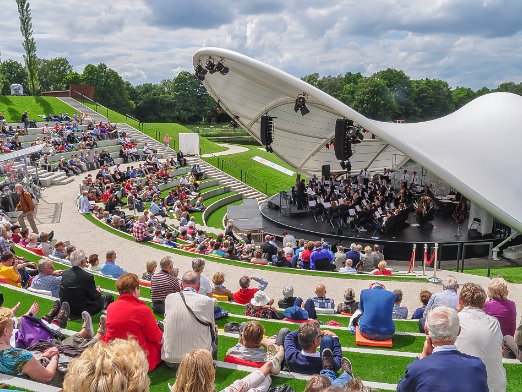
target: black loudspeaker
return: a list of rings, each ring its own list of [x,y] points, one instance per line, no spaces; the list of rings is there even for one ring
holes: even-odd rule
[[[353,121],[344,119],[337,119],[335,129],[335,138],[334,147],[335,155],[336,159],[343,161],[348,160],[352,156],[351,145],[351,140],[348,134],[348,129],[353,125]]]
[[[322,176],[326,178],[329,178],[330,176],[330,165],[322,165]]]
[[[271,201],[268,201],[268,208],[274,210],[278,211],[279,209],[280,211],[280,206],[276,204]]]
[[[262,145],[267,146],[268,146],[273,143],[273,118],[269,116],[262,116],[261,118],[260,131],[260,137]]]

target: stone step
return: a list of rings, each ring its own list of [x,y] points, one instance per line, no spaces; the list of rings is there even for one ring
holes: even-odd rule
[[[74,181],[74,178],[72,177],[65,177],[57,180],[53,180],[53,185],[65,185]]]

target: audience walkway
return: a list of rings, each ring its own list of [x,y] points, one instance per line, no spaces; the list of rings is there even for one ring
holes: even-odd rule
[[[40,231],[55,231],[55,238],[62,240],[68,240],[78,248],[84,250],[87,254],[96,253],[100,255],[100,260],[104,261],[105,253],[109,250],[115,250],[117,254],[117,263],[129,271],[136,273],[140,276],[145,270],[145,263],[149,260],[159,260],[169,253],[124,239],[108,232],[91,223],[80,214],[76,207],[76,199],[81,181],[84,176],[76,176],[74,182],[66,185],[45,190],[43,196],[46,203],[62,203],[61,216],[54,219],[54,223],[43,223],[39,225]],[[290,274],[284,272],[266,271],[250,269],[207,261],[205,275],[210,277],[216,272],[221,271],[225,273],[226,279],[225,285],[233,290],[237,290],[239,278],[244,275],[256,275],[261,276],[270,282],[266,292],[273,298],[282,298],[282,288],[290,282],[294,287],[296,296],[311,297],[316,285],[321,282],[327,285],[327,295],[339,302],[343,297],[343,293],[347,287],[352,287],[357,293],[361,290],[368,287],[369,280],[350,280],[342,279]],[[442,287],[428,282],[404,282],[390,281],[385,285],[389,290],[402,289],[404,293],[404,299],[403,304],[413,311],[419,304],[418,296],[421,290],[439,291]],[[455,275],[460,283],[472,281],[487,287],[489,278],[450,272]],[[171,254],[175,260],[175,264],[180,270],[181,274],[191,268],[192,257]],[[510,284],[510,298],[516,302],[518,308],[522,308],[522,285]],[[439,276],[448,275],[447,271],[440,271]]]
[[[227,150],[219,152],[204,154],[201,155],[201,158],[207,158],[215,156],[220,156],[231,155],[241,153],[248,151],[248,148],[247,148],[237,145],[221,143],[216,143],[220,146],[227,148]]]

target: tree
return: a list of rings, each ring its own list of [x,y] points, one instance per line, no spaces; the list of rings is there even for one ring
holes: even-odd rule
[[[130,113],[133,109],[134,105],[130,98],[128,85],[117,72],[107,67],[105,64],[102,63],[96,66],[91,64],[86,66],[82,74],[81,79],[83,83],[94,86],[94,99],[104,105],[114,110],[124,114]]]
[[[340,95],[339,100],[349,106],[352,106],[355,98],[356,88],[357,90],[357,85],[364,77],[360,72],[356,73],[347,72],[343,77],[343,89]]]
[[[82,77],[78,72],[72,71],[65,76],[62,81],[64,88],[68,89],[70,84],[80,84],[84,81],[82,81]]]
[[[397,104],[397,110],[393,117],[396,118],[401,117],[407,120],[414,117],[416,111],[413,104],[412,89],[412,83],[409,77],[401,70],[397,70],[389,68],[388,69],[377,72],[372,76],[382,81],[389,90]]]
[[[503,83],[499,85],[499,87],[494,91],[501,92],[508,92],[520,95],[522,95],[522,83],[518,84],[517,84],[513,82],[506,82],[508,83]]]
[[[397,105],[392,95],[384,83],[384,82],[374,77],[362,79],[357,83],[352,108],[360,112],[371,119],[386,121],[391,120],[397,109]]]
[[[419,111],[418,119],[422,121],[430,120],[444,116],[452,112],[454,107],[452,93],[450,88],[447,82],[440,80],[430,79],[414,80],[413,83],[413,99],[415,105]]]
[[[207,121],[216,116],[214,110],[216,103],[207,92],[204,86],[189,72],[184,71],[179,73],[173,81],[169,81],[165,83],[166,88],[169,94],[172,94],[176,104],[176,113],[178,121],[188,123]]]
[[[10,85],[14,83],[21,84],[26,90],[27,84],[27,72],[22,64],[14,60],[9,59],[0,63],[0,76],[1,74],[4,81],[4,83],[0,93],[2,95],[6,95],[10,94]]]
[[[144,122],[174,122],[176,119],[176,103],[172,95],[167,94],[163,84],[154,84],[148,83],[134,87],[134,101],[136,105],[134,111],[134,115],[140,120]]]
[[[32,95],[36,95],[40,90],[38,74],[38,59],[36,53],[36,44],[33,37],[31,12],[29,4],[26,0],[16,0],[18,8],[20,23],[20,28],[23,39],[23,47],[25,51],[24,58],[25,63],[28,74],[28,83],[27,88]]]
[[[64,80],[68,74],[70,74],[73,70],[68,60],[64,56],[51,59],[39,59],[39,79],[41,87],[43,91],[60,90],[65,89],[65,85]]]
[[[314,74],[310,74],[303,77],[301,79],[307,83],[315,87],[317,87],[318,82],[319,78],[319,73],[312,73]]]
[[[457,87],[452,91],[452,95],[453,103],[455,109],[458,109],[465,105],[471,101],[476,98],[476,94],[472,89],[464,87]]]

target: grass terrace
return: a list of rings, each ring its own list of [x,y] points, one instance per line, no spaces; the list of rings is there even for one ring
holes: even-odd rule
[[[72,117],[75,111],[72,107],[64,103],[55,97],[27,96],[0,96],[0,110],[4,115],[8,123],[19,123],[23,112],[27,111],[30,119],[37,122],[42,120],[38,115],[47,115],[51,113],[55,114],[64,113],[68,113]]]
[[[227,213],[228,206],[235,205],[241,205],[243,204],[243,200],[240,200],[233,202],[220,207],[210,214],[207,220],[206,224],[211,227],[218,228],[224,228],[223,225],[223,219],[224,217]]]
[[[507,281],[513,283],[522,283],[522,267],[518,266],[503,266],[499,267],[491,267],[491,277],[499,276],[503,277]],[[471,274],[481,276],[487,276],[487,268],[465,268],[465,272]]]

